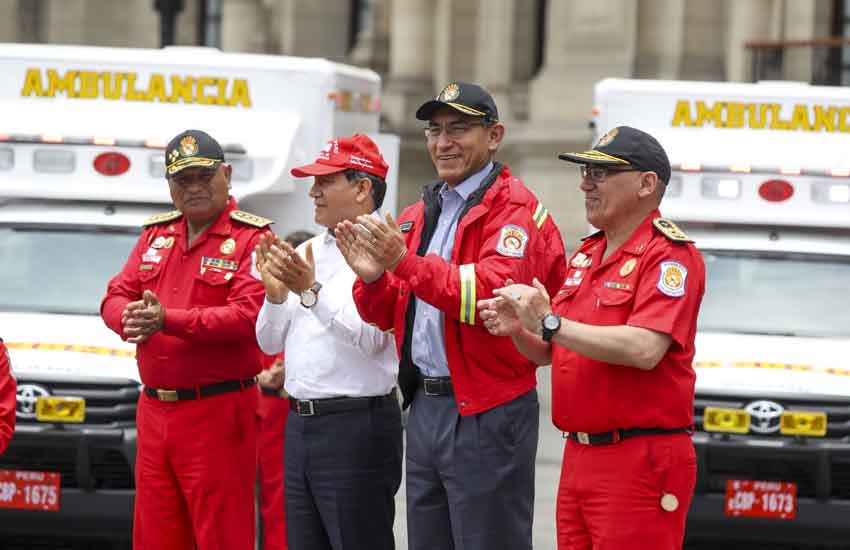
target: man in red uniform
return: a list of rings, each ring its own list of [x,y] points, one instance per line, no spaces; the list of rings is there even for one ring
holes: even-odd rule
[[[534,495],[534,473],[539,417],[534,364],[520,355],[508,339],[489,336],[475,313],[476,296],[486,297],[510,280],[530,283],[533,277],[562,282],[566,267],[562,240],[554,222],[530,190],[494,157],[506,133],[491,95],[477,85],[458,82],[447,85],[435,100],[424,103],[416,113],[417,118],[427,122],[425,133],[429,152],[440,180],[425,187],[423,199],[401,213],[398,225],[388,215],[386,223],[360,215],[358,227],[347,221],[337,227],[341,251],[359,278],[354,285],[354,298],[361,317],[384,330],[394,329],[400,359],[399,383],[411,412],[406,429],[406,484],[408,540],[410,550],[463,548],[469,550],[503,548],[531,550]]]
[[[257,442],[257,467],[259,487],[259,508],[263,550],[284,550],[288,548],[286,536],[284,476],[283,472],[285,440],[284,433],[289,410],[288,393],[283,389],[284,375],[284,365],[283,352],[275,356],[265,356],[268,360],[268,366],[258,376],[258,385],[260,389],[260,397],[258,401],[257,414],[259,420]],[[284,238],[294,249],[313,237],[312,233],[305,231],[294,231]]]
[[[11,371],[11,365],[9,359],[8,352],[2,339],[0,339],[0,455],[6,450],[14,432],[16,420],[16,383]]]
[[[588,222],[602,230],[586,238],[572,258],[566,280],[550,304],[549,294],[537,280],[533,287],[514,284],[494,292],[499,298],[482,301],[479,305],[486,326],[495,335],[510,335],[523,354],[539,364],[552,363],[554,424],[568,435],[556,508],[559,550],[681,549],[686,517],[696,479],[696,459],[689,433],[692,427],[695,374],[692,367],[697,316],[704,292],[705,276],[703,260],[693,244],[673,223],[661,217],[658,210],[671,170],[665,151],[653,137],[639,130],[623,126],[609,131],[591,151],[559,155],[562,159],[582,164],[582,184]]]
[[[107,325],[126,340],[137,344],[137,358],[144,389],[137,410],[138,444],[137,448],[134,546],[136,550],[184,550],[201,549],[254,550],[254,499],[257,393],[254,378],[261,369],[261,355],[254,338],[254,325],[265,293],[251,256],[263,230],[271,221],[240,211],[229,194],[231,170],[218,143],[204,132],[189,129],[173,138],[165,151],[167,181],[176,210],[149,219],[125,266],[110,282],[100,312]]]

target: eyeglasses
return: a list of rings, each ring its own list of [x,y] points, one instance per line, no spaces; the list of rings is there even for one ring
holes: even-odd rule
[[[609,175],[618,173],[627,172],[640,171],[634,168],[622,169],[613,169],[605,166],[597,165],[581,165],[581,174],[583,179],[589,179],[594,182],[603,182]]]
[[[435,125],[429,125],[424,128],[424,132],[427,139],[432,140],[436,140],[444,133],[449,138],[458,138],[464,135],[474,126],[487,126],[485,122],[462,121],[449,122],[446,126]]]

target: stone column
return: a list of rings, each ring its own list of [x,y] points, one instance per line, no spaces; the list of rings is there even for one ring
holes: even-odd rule
[[[222,26],[221,30],[222,38],[221,50],[236,52],[263,53],[269,50],[268,45],[271,32],[270,24],[272,19],[269,9],[261,2],[257,0],[226,0],[223,5]]]
[[[683,40],[685,5],[685,0],[641,0],[638,10],[638,41],[635,68],[635,77],[642,78],[676,79],[680,76],[683,51]]]
[[[434,23],[434,40],[433,91],[435,95],[447,84],[454,80],[470,81],[476,79],[476,69],[477,37],[479,33],[478,4],[470,0],[438,0]]]
[[[385,82],[382,103],[382,111],[391,127],[396,131],[415,127],[414,110],[425,100],[436,95],[433,89],[432,72],[434,52],[434,13],[436,5],[433,0],[392,0],[390,17],[389,54],[389,74]]]
[[[574,0],[569,2],[559,1],[549,2],[544,65],[538,77],[532,82],[530,92],[530,117],[532,121],[586,126],[592,107],[593,85],[604,77],[630,77],[633,73],[635,47],[637,3],[630,0],[623,0],[600,2],[596,0]]]
[[[280,15],[279,33],[276,42],[280,44],[282,54],[310,57],[323,57],[336,61],[346,61],[349,48],[349,35],[351,23],[351,3],[334,0],[277,0],[277,8]]]
[[[810,40],[816,37],[815,31],[816,23],[816,0],[784,0],[784,16],[783,32],[785,40]],[[783,58],[782,75],[783,79],[805,82],[810,82],[813,74],[812,54],[827,55],[827,50],[815,51],[809,47],[786,48]]]
[[[493,96],[499,110],[501,120],[509,120],[513,118],[509,93],[512,80],[514,37],[514,22],[515,0],[479,0],[475,66],[475,81],[485,87]]]
[[[726,67],[725,74],[727,81],[740,82],[749,82],[757,75],[752,75],[753,52],[744,47],[746,42],[752,40],[769,40],[778,38],[775,25],[770,22],[776,18],[768,16],[775,11],[775,0],[748,0],[744,2],[733,0],[727,0],[725,6],[728,16],[727,34],[725,44],[725,61]]]

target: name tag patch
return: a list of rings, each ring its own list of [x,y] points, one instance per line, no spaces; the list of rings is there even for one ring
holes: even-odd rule
[[[525,250],[528,243],[528,234],[519,226],[509,224],[502,227],[496,248],[496,251],[503,256],[520,258],[524,257]]]
[[[407,221],[407,222],[400,223],[399,228],[401,232],[406,233],[411,231],[414,225],[414,221]]]
[[[681,263],[674,261],[665,261],[660,263],[660,273],[657,285],[658,290],[664,294],[673,297],[680,297],[685,295],[685,287],[687,275],[687,270]]]

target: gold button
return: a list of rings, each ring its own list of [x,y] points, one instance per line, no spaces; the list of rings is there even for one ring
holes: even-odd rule
[[[665,493],[661,498],[661,505],[662,509],[668,512],[673,512],[677,510],[679,506],[678,498],[673,494],[669,493]]]

